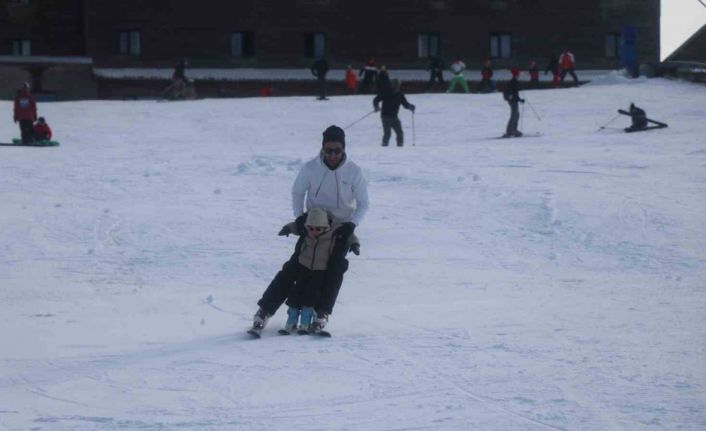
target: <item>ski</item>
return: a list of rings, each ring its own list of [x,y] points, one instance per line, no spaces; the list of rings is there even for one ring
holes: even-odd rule
[[[332,336],[330,332],[324,330],[321,330],[317,331],[313,331],[308,333],[311,335],[318,336],[322,337],[329,338]]]
[[[281,335],[286,336],[291,335],[291,332],[288,330],[283,328],[278,330],[278,334]]]
[[[261,335],[262,329],[252,328],[247,331],[247,334],[251,335],[252,337],[257,339],[261,338]]]
[[[533,133],[529,134],[524,134],[520,136],[507,136],[503,135],[501,136],[489,138],[487,139],[507,139],[524,138],[528,138],[539,137],[544,136],[540,133]]]
[[[631,128],[633,127],[626,128],[623,130],[627,133],[639,132],[644,131],[656,129],[660,129],[668,127],[667,125],[658,125],[654,126],[650,126],[642,128]]]
[[[55,141],[35,141],[34,143],[26,144],[22,143],[21,139],[13,139],[11,143],[0,143],[0,146],[16,146],[37,147],[60,146],[59,142]]]

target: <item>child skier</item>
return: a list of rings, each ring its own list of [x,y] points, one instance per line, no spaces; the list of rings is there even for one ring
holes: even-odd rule
[[[461,85],[465,93],[468,93],[469,91],[468,85],[462,72],[466,69],[466,65],[461,61],[460,57],[457,57],[454,63],[450,66],[452,73],[453,71],[454,76],[451,80],[448,88],[447,93],[452,93],[457,85]]]
[[[509,104],[511,108],[511,115],[506,128],[506,133],[502,136],[505,138],[522,136],[522,133],[518,129],[518,125],[520,114],[519,115],[518,103],[524,103],[525,101],[519,97],[519,85],[517,79],[520,73],[520,68],[512,68],[511,70],[512,78],[509,83],[503,94],[504,98]]]
[[[383,131],[382,146],[388,146],[392,128],[395,132],[397,145],[399,147],[403,146],[404,136],[398,115],[400,106],[401,105],[414,113],[416,107],[409,103],[404,95],[400,90],[401,84],[398,78],[391,81],[391,88],[378,94],[373,100],[373,104],[375,112],[380,111],[379,103],[382,101],[381,119],[383,127]]]
[[[34,125],[33,130],[34,139],[37,141],[50,141],[52,136],[52,132],[50,127],[46,122],[44,117],[39,117],[37,123]]]
[[[319,332],[324,328],[328,316],[322,313],[318,313],[315,309],[327,281],[326,272],[327,266],[337,241],[337,237],[334,233],[341,223],[333,222],[324,208],[312,208],[307,214],[305,226],[306,232],[299,253],[296,279],[286,302],[289,307],[287,311],[288,317],[285,327],[286,331],[290,332],[298,328],[303,331]],[[289,229],[296,229],[295,224],[289,224]]]

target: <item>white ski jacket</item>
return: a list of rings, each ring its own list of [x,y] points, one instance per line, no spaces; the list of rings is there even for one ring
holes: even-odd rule
[[[331,170],[323,161],[322,154],[306,163],[300,171],[293,185],[292,192],[292,201],[294,217],[298,217],[305,212],[304,206],[308,209],[315,207],[325,208],[339,223],[351,221],[358,227],[368,209],[367,182],[360,167],[345,156],[336,170]]]

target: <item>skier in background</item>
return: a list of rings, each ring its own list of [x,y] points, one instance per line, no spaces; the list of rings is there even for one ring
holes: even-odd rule
[[[352,94],[356,92],[358,83],[356,74],[351,65],[348,65],[345,75],[345,86],[348,93]]]
[[[360,69],[358,76],[363,78],[361,83],[359,87],[359,93],[367,94],[372,93],[375,87],[378,71],[376,66],[374,57],[370,57],[365,66]]]
[[[550,56],[550,57],[544,72],[545,76],[549,72],[551,72],[553,77],[552,84],[553,88],[556,88],[558,85],[560,77],[560,70],[558,57],[553,53]]]
[[[538,88],[539,86],[539,73],[536,61],[532,60],[531,62],[528,70],[530,78],[529,84],[529,88]]]
[[[493,70],[489,59],[484,62],[484,65],[481,71],[482,79],[478,86],[478,92],[489,93],[495,91],[495,84],[493,78]]]
[[[438,56],[431,56],[429,62],[430,78],[427,85],[427,88],[431,88],[434,84],[436,80],[443,85],[444,81],[443,77],[444,63],[442,59]]]
[[[520,68],[512,68],[511,70],[512,78],[509,83],[503,94],[504,98],[510,106],[511,110],[511,114],[506,129],[506,133],[502,136],[505,138],[522,136],[522,133],[518,129],[518,125],[520,114],[519,115],[518,103],[525,103],[524,99],[521,99],[519,95],[519,85],[517,79],[520,73]]]
[[[384,92],[388,92],[391,88],[391,82],[389,76],[388,71],[385,65],[382,65],[378,73],[376,81],[377,95]]]
[[[397,146],[402,148],[404,141],[404,136],[401,123],[398,117],[399,110],[401,105],[414,113],[416,107],[409,103],[404,95],[400,90],[401,84],[399,79],[392,80],[390,89],[377,95],[374,99],[373,104],[375,112],[380,111],[379,103],[382,102],[381,118],[383,130],[382,146],[388,146],[391,134],[391,130],[395,130]]]
[[[453,92],[457,85],[461,85],[465,93],[468,93],[469,91],[468,85],[462,72],[466,69],[465,63],[458,56],[450,68],[454,75],[450,82],[449,86],[446,92],[449,93]]]
[[[22,144],[27,145],[33,143],[33,125],[37,118],[36,100],[30,91],[30,84],[26,81],[17,92],[14,101],[13,119],[15,123],[19,123]]]
[[[312,65],[310,69],[312,74],[317,78],[319,90],[319,95],[318,100],[327,100],[326,94],[327,92],[327,87],[326,76],[329,70],[329,66],[325,58],[322,56],[315,61]]]
[[[579,81],[575,72],[575,58],[573,54],[567,49],[565,49],[559,58],[559,63],[561,67],[561,73],[560,82],[563,82],[567,73],[571,75],[573,79],[576,86],[579,86]]]
[[[343,281],[343,276],[349,265],[346,255],[349,251],[359,254],[359,246],[342,241],[352,235],[363,219],[368,209],[367,182],[359,166],[349,159],[345,151],[345,133],[340,127],[331,126],[323,132],[322,146],[319,155],[305,164],[300,171],[292,188],[292,201],[293,211],[301,232],[305,224],[304,207],[310,209],[316,207],[324,208],[340,226],[333,232],[338,238],[328,263],[325,286],[316,308],[318,325],[323,328],[331,314]],[[289,295],[291,286],[296,278],[296,266],[300,249],[304,238],[300,237],[294,252],[290,259],[285,263],[267,288],[258,302],[259,309],[254,316],[253,329],[261,330]],[[279,234],[284,236],[293,233],[283,227]]]
[[[52,137],[52,132],[50,126],[46,122],[44,117],[39,117],[36,123],[33,128],[33,136],[36,141],[50,141]]]

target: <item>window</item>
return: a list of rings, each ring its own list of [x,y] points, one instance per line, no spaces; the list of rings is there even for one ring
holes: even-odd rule
[[[121,31],[119,35],[119,50],[120,54],[138,56],[141,54],[141,37],[139,31]]]
[[[511,49],[512,41],[512,37],[510,34],[502,33],[493,33],[490,37],[490,54],[491,58],[510,58],[512,54]]]
[[[424,33],[418,35],[417,54],[419,58],[424,58],[436,56],[440,56],[441,52],[440,34],[436,33]]]
[[[319,58],[325,56],[326,50],[326,39],[324,33],[306,33],[305,36],[305,56],[312,58]]]
[[[605,56],[608,58],[618,58],[620,55],[620,47],[622,38],[620,33],[607,33],[605,36]]]
[[[254,38],[254,32],[237,32],[232,34],[231,39],[231,56],[240,58],[253,57],[255,53]]]
[[[31,56],[31,40],[12,40],[12,56]]]

